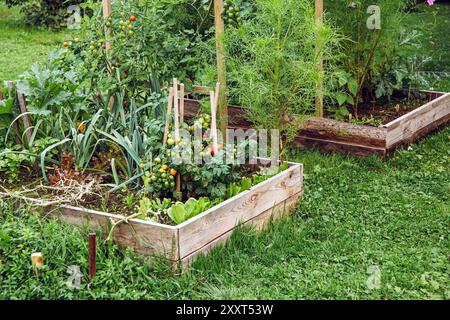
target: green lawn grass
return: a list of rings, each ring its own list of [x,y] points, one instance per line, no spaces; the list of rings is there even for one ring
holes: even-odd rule
[[[30,69],[33,63],[37,61],[41,61],[47,56],[48,52],[58,44],[60,44],[64,41],[66,34],[62,32],[56,32],[45,30],[39,30],[25,25],[23,16],[14,8],[11,9],[6,7],[3,1],[0,1],[0,83],[6,80],[15,80],[24,72]]]
[[[153,260],[153,267],[148,267],[128,251],[122,251],[111,245],[100,245],[98,256],[98,274],[91,284],[87,285],[87,233],[51,220],[43,220],[24,207],[12,209],[10,202],[0,204],[0,298],[55,298],[212,299],[450,299],[450,267],[448,263],[450,190],[450,127],[407,150],[399,150],[392,159],[385,161],[375,158],[357,158],[338,155],[325,156],[315,152],[301,152],[289,158],[305,164],[305,195],[293,216],[274,223],[268,230],[262,233],[247,229],[238,231],[227,245],[215,249],[211,254],[196,261],[191,272],[183,275],[174,275],[160,262]],[[66,284],[70,275],[67,268],[72,265],[80,266],[83,276],[81,289],[70,290]],[[34,276],[30,265],[30,253],[42,250],[46,258],[46,267]],[[381,288],[370,290],[366,284],[370,267],[378,267],[381,273]]]

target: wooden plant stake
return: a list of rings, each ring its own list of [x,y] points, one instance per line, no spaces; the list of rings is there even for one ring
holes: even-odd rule
[[[319,73],[319,79],[316,85],[316,96],[315,100],[316,112],[316,116],[320,117],[324,117],[323,102],[323,60],[322,45],[323,47],[322,39],[318,38],[316,42],[316,54],[318,58],[317,66],[317,70]],[[315,12],[316,20],[321,27],[323,23],[323,0],[315,0]]]
[[[109,19],[111,15],[112,8],[111,7],[111,0],[102,0],[103,10],[103,16],[105,21]],[[106,41],[105,46],[106,44],[106,49],[109,50],[110,48],[110,43],[108,40],[108,39],[110,35],[110,30],[109,28],[105,26],[105,35]]]
[[[179,109],[178,90],[178,82],[176,78],[174,78],[173,80],[173,84],[174,104],[174,135],[175,141],[178,141],[179,137],[180,139],[179,132]]]
[[[183,83],[181,83],[180,86],[180,122],[181,124],[184,123],[184,115],[185,91],[185,87]],[[179,194],[181,191],[181,175],[178,173],[177,172],[176,179],[176,190]]]
[[[183,123],[184,121],[184,114],[185,96],[185,87],[183,83],[181,84],[180,85],[180,122]]]
[[[216,111],[220,102],[220,82],[218,82],[216,83],[215,94],[215,101]]]
[[[226,133],[228,126],[228,104],[226,94],[226,62],[225,51],[224,36],[225,28],[224,21],[222,16],[224,9],[224,0],[214,0],[214,7],[216,47],[217,70],[218,76],[218,80],[220,84],[220,94],[218,98],[218,104],[216,104],[217,109],[218,108],[220,124],[220,128],[222,135],[226,140]]]
[[[44,263],[43,258],[43,256],[41,252],[38,252],[31,254],[31,259],[33,270],[35,274],[38,274],[38,270],[43,267]]]
[[[88,271],[90,280],[92,280],[96,273],[96,234],[94,233],[89,233],[88,237],[89,239],[89,269]]]
[[[24,95],[18,91],[17,90],[18,99],[21,112],[21,113],[25,114],[21,117],[23,118],[24,127],[28,143],[31,143],[32,137],[32,127],[30,118],[28,114],[27,113],[28,111],[25,100]]]
[[[165,145],[167,144],[168,134],[169,133],[170,117],[172,110],[172,106],[174,99],[173,88],[170,88],[169,91],[168,105],[167,107],[166,120],[164,134],[163,141],[163,145]]]
[[[17,122],[14,122],[13,125],[14,135],[15,143],[19,145],[20,143],[21,145],[21,140],[19,128]],[[12,92],[14,84],[12,81],[8,81],[8,89],[9,97],[12,97]]]
[[[212,146],[215,154],[218,150],[217,135],[217,123],[216,114],[217,110],[216,101],[216,95],[214,91],[210,91],[211,111],[211,132]]]

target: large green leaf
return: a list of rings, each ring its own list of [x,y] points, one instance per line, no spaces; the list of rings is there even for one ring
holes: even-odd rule
[[[168,210],[168,214],[171,219],[177,224],[180,224],[187,220],[185,216],[186,212],[184,204],[180,203],[178,203],[169,208]]]

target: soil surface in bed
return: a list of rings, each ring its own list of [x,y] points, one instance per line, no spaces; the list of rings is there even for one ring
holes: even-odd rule
[[[403,98],[396,98],[383,104],[378,104],[374,103],[370,104],[361,104],[358,109],[358,120],[353,115],[340,120],[348,123],[366,125],[377,127],[384,125],[422,106],[430,101],[425,95],[424,96],[411,99]],[[327,114],[327,118],[334,119],[334,114]]]
[[[70,182],[65,183],[56,186],[46,183],[40,174],[36,172],[31,168],[24,167],[19,173],[18,182],[12,183],[8,183],[8,177],[4,172],[0,172],[0,198],[9,198],[27,202],[31,204],[30,199],[37,200],[42,200],[46,203],[61,204],[69,205],[97,211],[126,216],[129,216],[137,213],[140,200],[143,196],[139,189],[130,189],[120,190],[110,193],[111,187],[105,184],[113,184],[112,176],[98,174],[90,176],[89,180],[79,182],[73,181],[75,188],[69,188]],[[250,166],[242,166],[239,171],[241,177],[251,177],[256,171],[256,167]],[[169,225],[175,225],[173,221],[165,215],[160,215],[157,222]],[[88,186],[92,180],[96,180],[81,197],[77,197],[77,193],[80,189],[75,186]],[[183,202],[192,197],[197,199],[202,197],[193,193],[189,193],[183,192]],[[170,192],[165,196],[173,200]],[[151,200],[154,199],[151,195],[147,195]]]

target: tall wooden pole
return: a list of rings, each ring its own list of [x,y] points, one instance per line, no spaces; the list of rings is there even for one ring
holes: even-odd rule
[[[112,9],[111,4],[111,0],[102,0],[103,11],[103,15],[105,22],[110,18]],[[106,41],[105,46],[106,44],[106,49],[110,49],[110,43],[108,40],[110,32],[110,30],[109,28],[105,26],[105,35]]]
[[[219,123],[219,128],[223,137],[225,143],[226,141],[226,133],[228,125],[228,110],[227,93],[227,89],[226,64],[225,50],[224,37],[224,33],[225,29],[224,22],[222,15],[224,10],[224,4],[223,0],[214,0],[215,33],[216,37],[216,45],[217,65],[218,81],[220,84],[220,91],[219,102],[217,106],[217,110]]]
[[[316,112],[316,116],[323,117],[324,113],[323,102],[323,90],[324,92],[323,83],[323,79],[324,75],[323,68],[323,42],[320,32],[317,36],[316,44],[317,66],[319,77],[316,88],[316,96],[315,100]],[[315,0],[315,12],[316,20],[319,25],[319,28],[323,25],[323,0]]]

